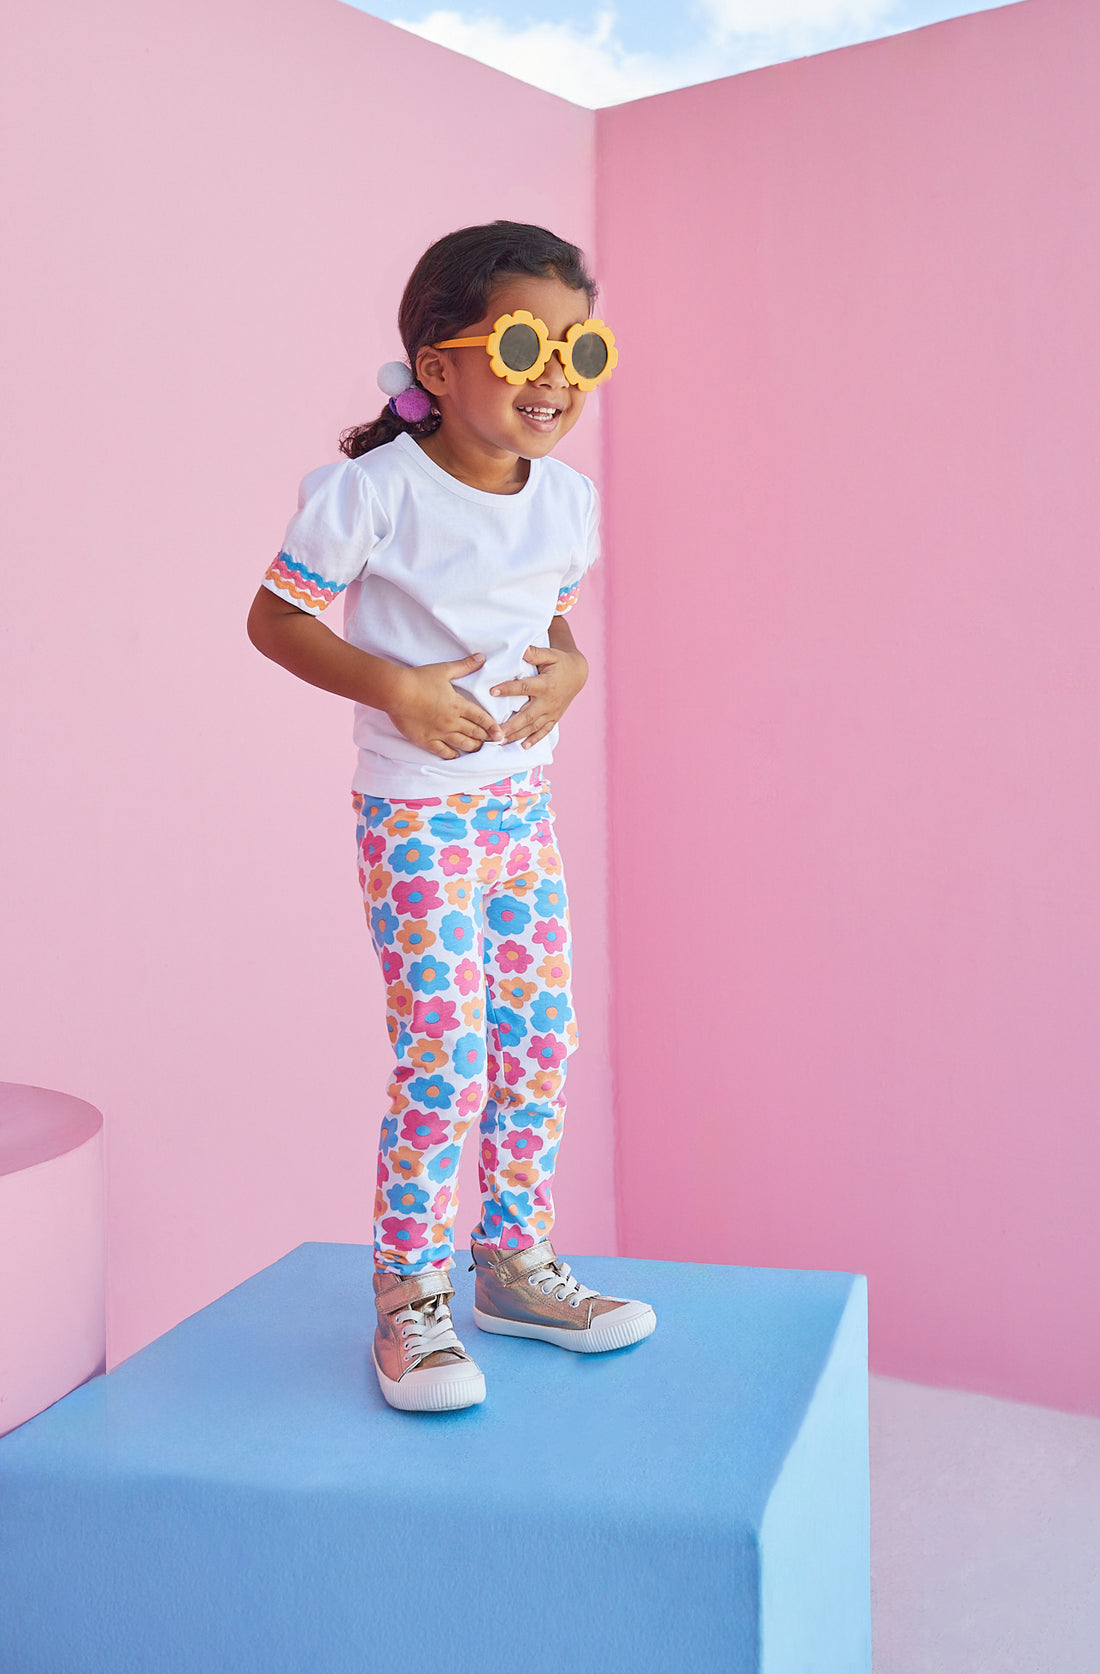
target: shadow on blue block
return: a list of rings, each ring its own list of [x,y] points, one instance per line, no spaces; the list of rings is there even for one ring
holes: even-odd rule
[[[658,1332],[642,1344],[606,1356],[575,1356],[544,1344],[483,1335],[472,1323],[472,1279],[458,1265],[455,1325],[487,1375],[484,1406],[430,1417],[397,1413],[383,1403],[369,1362],[371,1249],[357,1245],[306,1244],[0,1441],[0,1669],[9,1674],[396,1674],[403,1669],[483,1674],[493,1666],[541,1674],[861,1674],[870,1670],[866,1281],[848,1274],[585,1258],[581,1276],[611,1294],[644,1297],[657,1308]]]

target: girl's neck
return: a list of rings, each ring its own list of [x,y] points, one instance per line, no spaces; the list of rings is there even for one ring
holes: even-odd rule
[[[428,436],[414,438],[418,446],[443,470],[465,484],[484,492],[506,495],[520,492],[527,482],[530,472],[530,459],[497,450],[489,452],[475,442],[451,436],[442,428]]]

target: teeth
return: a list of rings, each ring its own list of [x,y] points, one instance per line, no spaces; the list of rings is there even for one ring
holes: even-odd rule
[[[527,406],[518,408],[520,411],[527,413],[537,418],[552,418],[557,416],[558,409],[551,407],[537,407]]]

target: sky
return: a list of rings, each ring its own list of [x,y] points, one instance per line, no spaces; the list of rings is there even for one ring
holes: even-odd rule
[[[583,106],[598,108],[830,49],[882,37],[952,17],[989,9],[1018,0],[680,0],[618,0],[617,4],[579,0],[456,0],[440,6],[426,0],[347,0],[351,4]]]

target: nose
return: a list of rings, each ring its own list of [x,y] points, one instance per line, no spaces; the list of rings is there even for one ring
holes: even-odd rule
[[[536,381],[538,385],[559,390],[567,387],[568,381],[565,377],[563,365],[560,356],[561,352],[555,349],[551,353],[549,360]]]

